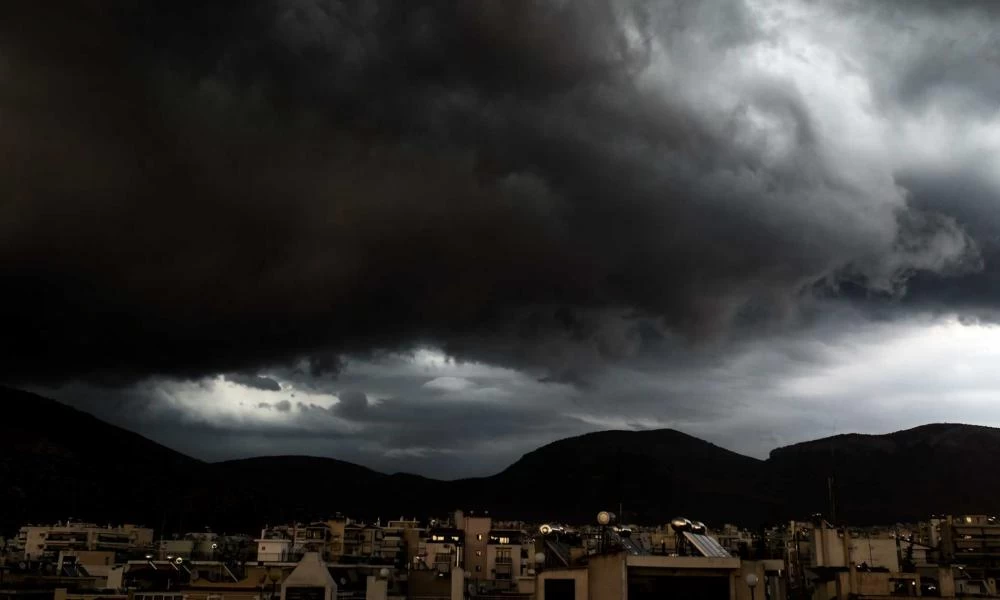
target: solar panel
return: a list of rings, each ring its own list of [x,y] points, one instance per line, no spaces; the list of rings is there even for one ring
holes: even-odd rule
[[[719,543],[716,539],[706,535],[688,532],[684,532],[684,536],[699,553],[704,557],[727,558],[731,557],[730,553],[723,547]]]
[[[627,551],[634,555],[645,554],[644,550],[637,544],[632,540],[628,538],[623,537],[619,537],[619,541],[621,542],[623,548]]]

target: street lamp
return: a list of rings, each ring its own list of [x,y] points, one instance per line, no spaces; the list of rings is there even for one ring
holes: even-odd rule
[[[759,582],[758,576],[754,573],[748,573],[745,578],[745,581],[748,586],[750,593],[751,600],[755,600],[755,588]]]
[[[276,570],[270,569],[268,573],[268,577],[271,582],[271,600],[273,600],[277,592],[277,585],[278,581],[282,578],[282,573],[280,570]]]

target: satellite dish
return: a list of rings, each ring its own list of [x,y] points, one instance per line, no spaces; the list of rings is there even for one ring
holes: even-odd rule
[[[538,564],[544,563],[546,557],[544,552],[539,552],[534,555],[535,563]]]
[[[545,523],[547,524],[542,524],[539,528],[540,533],[543,535],[548,535],[552,533],[553,529],[552,525]]]
[[[475,585],[470,583],[467,587],[468,594],[473,597],[476,593],[476,589]]]
[[[597,516],[597,521],[599,525],[605,526],[610,524],[614,522],[616,518],[615,514],[608,511],[600,511]]]
[[[28,566],[26,562],[22,561],[23,562],[19,562],[18,565],[19,569],[24,570],[26,570]]]
[[[379,571],[379,576],[384,579],[388,578],[390,574],[390,572],[388,568],[382,567]]]

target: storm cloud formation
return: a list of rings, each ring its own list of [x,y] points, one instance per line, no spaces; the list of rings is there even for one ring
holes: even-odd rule
[[[895,308],[947,300],[955,306],[989,306],[993,293],[968,282],[991,280],[997,227],[976,217],[995,205],[997,136],[984,131],[996,115],[996,11],[991,3],[900,3],[876,9],[867,3],[705,2],[463,0],[454,2],[298,0],[215,1],[199,5],[149,0],[6,7],[0,31],[2,159],[0,167],[0,266],[6,323],[0,374],[11,382],[132,381],[155,375],[194,377],[304,362],[315,372],[342,367],[338,357],[432,345],[460,357],[534,370],[557,380],[575,381],[598,365],[634,355],[646,341],[676,334],[691,339],[788,320],[828,299],[885,298]],[[973,191],[950,183],[971,173],[982,184]],[[367,407],[349,400],[341,410],[364,411]]]

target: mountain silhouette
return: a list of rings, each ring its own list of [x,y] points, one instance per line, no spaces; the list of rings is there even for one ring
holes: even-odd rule
[[[621,511],[624,521],[653,524],[681,515],[718,525],[728,521],[751,526],[807,517],[817,511],[840,521],[861,524],[916,520],[937,513],[995,513],[999,495],[1000,429],[957,424],[934,424],[884,435],[841,435],[775,449],[766,461],[746,457],[675,430],[603,431],[560,440],[528,453],[502,472],[488,477],[443,481],[403,473],[385,474],[342,460],[304,456],[277,456],[208,463],[187,456],[53,400],[18,390],[0,387],[0,403],[7,417],[0,422],[0,435],[5,442],[0,457],[0,533],[11,534],[20,524],[73,518],[102,523],[138,522],[170,533],[203,530],[253,532],[266,524],[303,521],[340,513],[357,518],[442,515],[458,507],[503,518],[576,523],[591,522],[599,510]]]

